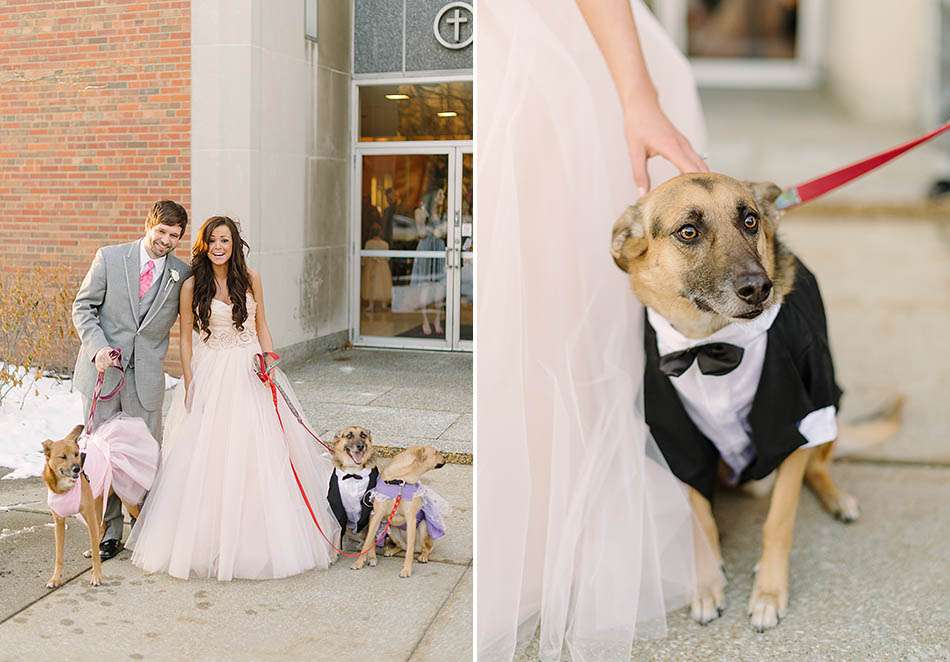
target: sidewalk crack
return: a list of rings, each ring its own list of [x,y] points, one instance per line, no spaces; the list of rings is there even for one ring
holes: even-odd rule
[[[6,617],[0,618],[0,626],[28,609],[41,601],[50,597],[63,588],[91,570],[91,565],[64,581],[61,586],[54,589],[47,589],[47,592],[18,609],[14,612]]]
[[[448,592],[445,598],[435,612],[432,618],[423,631],[413,646],[406,661],[411,659],[427,634],[431,629],[449,600],[460,585],[464,579],[467,573],[472,568],[472,562],[465,565],[467,569],[461,573],[460,577]]]

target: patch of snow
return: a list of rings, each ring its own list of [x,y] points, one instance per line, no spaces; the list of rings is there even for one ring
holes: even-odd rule
[[[17,479],[41,475],[44,463],[42,444],[45,439],[61,439],[75,426],[84,422],[82,399],[79,393],[71,390],[71,380],[62,380],[46,377],[39,380],[31,387],[26,384],[11,391],[0,405],[0,466],[11,468],[12,472],[4,476],[3,479]]]

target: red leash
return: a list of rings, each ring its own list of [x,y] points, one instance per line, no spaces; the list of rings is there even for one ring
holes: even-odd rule
[[[275,409],[277,411],[276,392],[279,391],[285,403],[300,424],[306,431],[312,437],[328,451],[332,454],[333,447],[322,439],[309,428],[303,420],[301,415],[289,399],[281,386],[270,378],[270,373],[278,364],[281,358],[276,353],[270,352],[254,355],[257,360],[257,365],[255,369],[259,378],[263,383],[271,388],[272,394],[275,402]],[[265,359],[266,355],[274,358],[274,362],[267,368]],[[278,419],[280,420],[279,410],[278,412]]]
[[[290,403],[286,395],[280,387],[272,378],[270,373],[276,366],[280,358],[275,352],[267,352],[254,355],[257,361],[256,372],[261,382],[270,389],[275,410],[282,432],[286,433],[279,410],[277,395],[279,389],[285,402],[308,433],[312,436],[328,450],[332,452],[332,447],[325,443],[305,425],[300,415]],[[350,553],[336,547],[332,541],[326,535],[319,523],[309,499],[297,473],[292,460],[288,457],[293,475],[306,506],[313,521],[321,535],[336,553],[351,558],[358,558],[369,552]],[[401,493],[395,498],[393,507],[388,517],[383,534],[383,539],[388,532],[395,515],[401,502]],[[276,362],[267,368],[266,357],[272,357]]]
[[[785,189],[775,202],[775,206],[779,209],[784,209],[808,202],[844,185],[853,180],[883,165],[916,147],[934,138],[950,129],[950,121],[940,127],[916,139],[805,182]]]

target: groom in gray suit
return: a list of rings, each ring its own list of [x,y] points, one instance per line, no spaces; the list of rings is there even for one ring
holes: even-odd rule
[[[109,357],[113,349],[120,350],[127,384],[115,399],[97,404],[93,425],[97,426],[119,412],[143,419],[154,437],[162,443],[162,406],[165,386],[162,362],[168,347],[170,329],[178,316],[180,287],[190,274],[190,267],[172,255],[187,227],[187,211],[176,202],[165,200],[154,203],[145,221],[145,236],[136,242],[104,247],[98,250],[73,304],[72,319],[82,343],[74,371],[74,385],[83,397],[84,412],[88,414],[98,374],[106,372],[102,393],[110,392],[119,381],[118,371],[106,369],[117,364]],[[100,545],[101,559],[111,558],[122,549],[123,519],[120,500],[114,495],[109,498],[105,514],[106,530]]]

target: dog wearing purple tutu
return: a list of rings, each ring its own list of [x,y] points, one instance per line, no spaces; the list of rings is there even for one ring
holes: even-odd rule
[[[393,556],[400,550],[406,550],[404,563],[399,575],[403,578],[411,577],[415,552],[419,553],[419,563],[427,563],[433,547],[433,541],[443,536],[445,532],[443,518],[446,508],[444,500],[430,488],[420,483],[420,478],[429,471],[444,466],[445,460],[442,454],[432,446],[417,446],[408,448],[395,456],[387,467],[381,472],[380,479],[371,493],[373,500],[373,508],[360,556],[351,568],[359,571],[367,562],[372,567],[377,566],[376,547],[384,544],[383,556]],[[388,529],[384,527],[398,496],[399,504]]]

